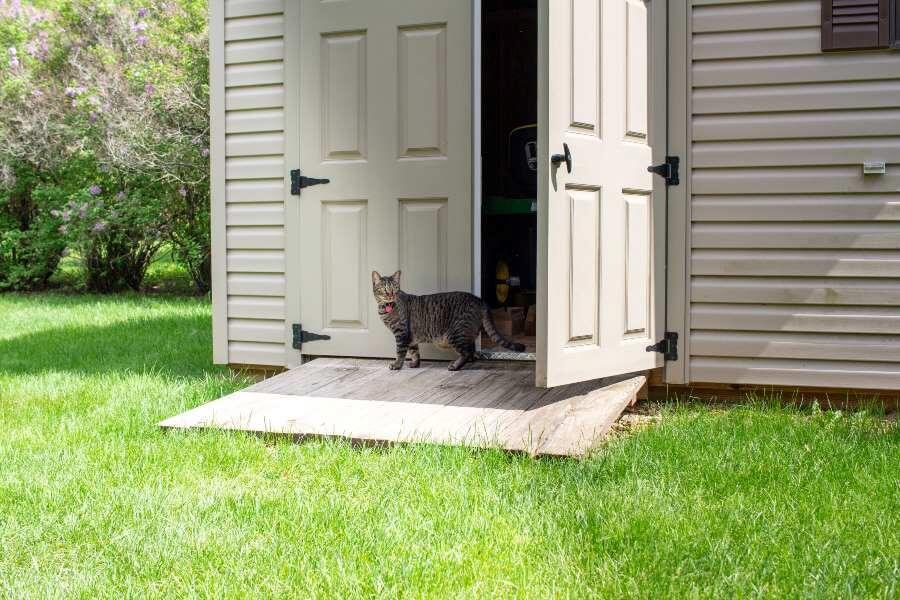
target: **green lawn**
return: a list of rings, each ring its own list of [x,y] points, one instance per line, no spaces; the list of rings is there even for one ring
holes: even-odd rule
[[[589,460],[538,460],[491,451],[431,447],[355,448],[341,442],[315,441],[299,444],[219,432],[163,433],[155,422],[246,384],[211,364],[209,304],[192,298],[0,295],[0,595],[15,597],[229,596],[342,597],[711,597],[898,597],[900,572],[900,430],[882,417],[759,406],[724,410],[692,405],[664,406],[660,423],[614,440]]]

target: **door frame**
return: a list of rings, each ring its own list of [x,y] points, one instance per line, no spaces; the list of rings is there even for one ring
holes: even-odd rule
[[[690,50],[691,38],[690,5],[688,0],[668,0],[667,37],[668,58],[667,79],[667,154],[680,157],[680,185],[669,188],[667,194],[666,310],[665,315],[666,331],[678,333],[678,360],[665,362],[663,382],[674,384],[690,382],[689,360],[690,352],[690,289],[691,269],[690,265],[691,229],[691,154],[690,150],[691,102],[689,91],[691,87]]]
[[[667,33],[668,62],[667,69],[667,153],[681,157],[681,184],[667,191],[665,330],[679,333],[679,360],[666,363],[664,378],[665,383],[684,383],[690,380],[688,359],[689,353],[690,304],[689,289],[690,268],[688,252],[690,245],[690,154],[688,150],[690,118],[690,71],[689,66],[691,30],[687,0],[666,0],[668,4]],[[285,344],[286,368],[301,364],[301,353],[292,347],[292,323],[301,322],[299,285],[302,260],[299,250],[301,227],[299,216],[299,197],[290,195],[290,169],[299,163],[301,142],[299,128],[300,6],[295,1],[285,4],[285,49],[284,58],[285,80],[285,171],[284,175],[285,239]],[[481,132],[481,108],[482,0],[472,0],[472,203],[471,235],[472,253],[472,292],[481,294],[481,208],[482,203]]]
[[[300,197],[291,194],[290,171],[300,167],[300,100],[301,28],[300,1],[285,2],[284,59],[284,116],[285,120],[284,153],[284,217],[285,239],[284,247],[285,257],[285,323],[284,332],[285,354],[285,367],[292,368],[300,365],[302,361],[301,352],[293,347],[292,323],[301,323],[300,294],[302,258],[300,251],[301,222],[300,217]]]
[[[482,93],[481,61],[482,53],[482,0],[472,0],[472,81],[471,85],[472,95],[471,101],[472,121],[472,238],[472,293],[480,297],[482,292],[481,256],[482,198],[482,115],[481,111]],[[480,335],[476,344],[480,345]]]

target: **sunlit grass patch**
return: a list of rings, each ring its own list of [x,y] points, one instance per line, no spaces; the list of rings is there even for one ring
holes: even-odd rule
[[[683,403],[662,406],[658,420],[618,436],[586,460],[535,459],[502,452],[428,446],[360,447],[332,440],[293,441],[216,431],[162,432],[156,422],[246,385],[248,381],[211,364],[209,305],[196,298],[110,296],[0,295],[0,594],[16,597],[208,596],[381,597],[606,597],[737,596],[896,597],[900,565],[900,485],[900,432],[880,414],[801,409],[764,402],[725,408]]]

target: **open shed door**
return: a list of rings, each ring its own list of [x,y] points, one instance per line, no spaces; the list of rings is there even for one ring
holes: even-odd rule
[[[665,160],[666,0],[546,0],[539,3],[539,173],[537,386],[547,387],[661,367],[662,356],[646,348],[663,335],[664,311],[665,181],[647,171],[649,165]]]
[[[394,356],[394,338],[379,320],[371,289],[371,270],[387,274],[403,269],[402,287],[412,294],[471,289],[471,3],[456,0],[301,0],[300,120],[301,174],[331,182],[300,189],[300,273],[301,324],[308,337],[330,336],[303,343],[302,354],[341,356]]]

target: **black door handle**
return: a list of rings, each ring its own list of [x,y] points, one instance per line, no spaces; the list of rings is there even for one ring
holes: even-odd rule
[[[559,166],[560,163],[565,162],[568,174],[572,172],[572,157],[568,146],[565,142],[563,145],[564,149],[564,154],[553,154],[551,157],[551,163],[555,166]]]

